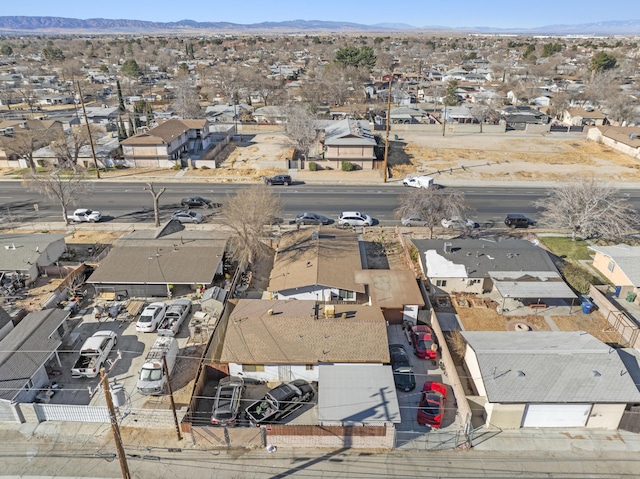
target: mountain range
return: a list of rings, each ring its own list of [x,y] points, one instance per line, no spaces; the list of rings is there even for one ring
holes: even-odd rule
[[[553,25],[530,28],[461,27],[427,26],[419,27],[401,23],[384,23],[373,25],[367,25],[349,22],[308,20],[297,20],[278,22],[265,22],[249,24],[240,24],[228,22],[198,22],[191,20],[183,20],[175,22],[157,22],[123,19],[80,19],[44,16],[0,16],[0,34],[58,34],[161,33],[207,34],[216,33],[293,33],[304,32],[308,33],[388,32],[429,31],[508,34],[603,35],[627,35],[640,34],[640,20],[612,21],[585,24]]]

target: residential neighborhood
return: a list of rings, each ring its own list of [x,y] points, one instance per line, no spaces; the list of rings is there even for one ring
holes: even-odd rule
[[[144,438],[150,455],[153,447],[199,451],[259,450],[273,456],[280,450],[441,453],[503,446],[501,437],[516,437],[522,450],[536,449],[533,437],[560,434],[596,450],[590,439],[603,434],[615,445],[640,434],[640,167],[640,79],[636,36],[615,36],[379,33],[290,34],[275,32],[263,35],[250,33],[41,36],[0,35],[0,384],[0,430],[98,427],[102,438]]]

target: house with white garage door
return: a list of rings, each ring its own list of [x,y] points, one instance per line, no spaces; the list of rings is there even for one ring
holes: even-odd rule
[[[640,402],[640,392],[620,355],[622,351],[611,347],[585,332],[556,332],[531,331],[527,332],[461,332],[467,343],[464,360],[467,371],[478,395],[469,398],[471,402],[483,407],[487,425],[504,429],[539,427],[557,428],[580,427],[608,429],[617,429],[627,404]]]

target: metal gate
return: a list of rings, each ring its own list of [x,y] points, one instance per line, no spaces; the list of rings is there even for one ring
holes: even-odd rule
[[[81,422],[104,423],[110,423],[107,407],[80,406],[52,404],[33,404],[34,408],[39,421],[58,421]]]

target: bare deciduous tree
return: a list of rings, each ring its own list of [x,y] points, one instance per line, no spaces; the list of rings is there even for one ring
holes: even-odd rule
[[[573,183],[564,183],[554,189],[548,197],[537,200],[534,205],[542,210],[541,223],[550,227],[570,230],[574,241],[577,234],[584,238],[599,236],[614,238],[634,232],[638,227],[637,213],[627,200],[621,197],[618,190],[611,185],[592,177],[583,179]]]
[[[400,206],[396,211],[396,217],[411,216],[418,216],[424,221],[425,226],[429,228],[430,238],[432,238],[434,228],[441,225],[442,219],[455,217],[466,218],[469,209],[465,202],[463,193],[454,190],[441,192],[429,187],[429,189],[417,189],[404,194],[400,198]]]
[[[483,133],[483,125],[486,120],[491,116],[492,110],[489,106],[482,103],[476,103],[470,110],[471,117],[475,120],[479,122],[480,128],[480,133]]]
[[[227,198],[221,209],[222,222],[234,232],[231,242],[235,259],[242,265],[251,264],[267,254],[269,250],[268,246],[263,242],[264,235],[264,225],[271,223],[274,216],[280,216],[282,209],[281,199],[270,189],[263,185],[259,185],[245,189]]]
[[[36,175],[36,164],[33,155],[34,151],[50,143],[57,130],[43,128],[41,129],[38,128],[30,129],[28,123],[26,128],[21,127],[15,128],[12,141],[6,143],[6,148],[9,153],[14,156],[25,160],[33,175]]]
[[[286,108],[286,121],[284,125],[283,131],[290,141],[293,146],[306,158],[317,137],[318,123],[316,119],[304,106],[298,105],[292,105]]]
[[[38,192],[58,201],[61,207],[62,215],[65,225],[69,224],[67,213],[68,206],[75,202],[80,194],[85,192],[90,188],[83,170],[75,171],[64,170],[56,167],[51,169],[45,173],[39,175],[31,174],[23,178],[23,184],[27,189]]]
[[[202,110],[200,104],[197,90],[191,79],[188,75],[184,74],[175,80],[176,89],[175,90],[176,100],[172,106],[177,115],[178,115],[184,119],[189,119],[200,118],[202,115]]]
[[[166,191],[165,187],[161,188],[159,192],[155,192],[153,184],[149,182],[150,183],[146,183],[147,186],[143,188],[145,191],[149,191],[153,199],[154,218],[156,227],[160,227],[159,208],[159,199],[162,194]]]
[[[89,138],[87,130],[84,126],[72,127],[68,136],[64,131],[60,131],[56,134],[54,139],[51,144],[52,149],[59,161],[60,166],[64,168],[72,168],[77,171],[78,167],[78,161],[81,148],[89,144]]]

